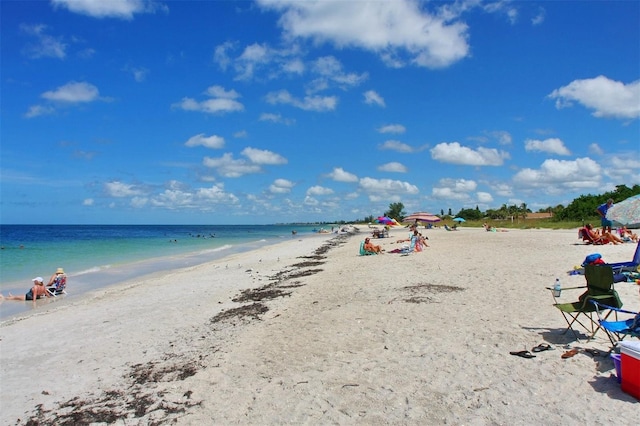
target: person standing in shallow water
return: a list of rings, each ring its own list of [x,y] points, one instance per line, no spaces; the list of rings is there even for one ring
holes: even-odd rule
[[[8,300],[25,301],[32,300],[35,307],[36,301],[38,298],[47,297],[52,297],[46,289],[44,282],[42,277],[37,277],[32,279],[33,283],[33,287],[24,295],[15,296],[10,294],[6,297],[0,295],[0,300]]]

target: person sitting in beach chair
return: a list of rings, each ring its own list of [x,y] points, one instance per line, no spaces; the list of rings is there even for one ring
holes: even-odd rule
[[[638,242],[638,235],[630,230],[625,226],[622,226],[619,230],[620,237],[625,241],[629,241]]]
[[[589,231],[586,227],[583,227],[578,230],[578,238],[581,238],[584,243],[588,244],[592,244],[596,245],[598,244],[602,244],[602,243],[599,239],[592,237],[591,233]]]
[[[383,253],[381,252],[385,251],[379,245],[375,245],[371,243],[370,238],[365,238],[362,248],[365,252],[377,254]]]
[[[52,275],[46,287],[46,289],[51,295],[56,296],[60,294],[66,294],[66,285],[67,277],[63,269],[64,268],[57,268],[56,272]]]
[[[415,252],[421,252],[424,247],[429,247],[426,243],[426,239],[425,239],[416,229],[408,240],[399,240],[398,243],[407,241],[411,244],[405,244],[399,248],[393,250],[389,253],[399,253],[405,256]]]
[[[589,239],[593,241],[593,244],[608,244],[610,243],[615,245],[625,243],[622,239],[613,234],[609,232],[605,231],[594,230],[592,225],[589,223],[585,225],[584,229],[586,232]]]

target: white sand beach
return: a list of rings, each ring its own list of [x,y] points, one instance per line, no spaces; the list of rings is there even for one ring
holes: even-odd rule
[[[559,276],[564,286],[584,285],[584,276],[566,274],[589,253],[600,252],[606,262],[630,261],[636,245],[583,246],[574,230],[515,230],[494,233],[463,227],[458,231],[425,230],[430,248],[408,256],[388,253],[374,256],[358,256],[359,242],[371,231],[363,226],[355,237],[327,235],[287,242],[191,268],[176,270],[101,290],[69,303],[50,303],[27,316],[6,321],[0,325],[0,424],[170,424],[198,425],[335,424],[482,425],[505,424],[637,424],[639,401],[621,391],[608,352],[611,343],[601,331],[593,341],[576,341],[571,333],[563,334],[566,325],[547,288]],[[640,310],[639,285],[621,282],[615,286],[627,310]],[[406,229],[392,229],[390,238],[373,240],[388,251],[400,246],[395,241],[409,233]],[[509,352],[528,349],[545,342],[554,347],[527,360]],[[563,299],[574,302],[581,291],[564,291]],[[562,360],[561,355],[569,348],[580,349],[575,356]],[[583,350],[592,348],[601,351],[602,357]]]

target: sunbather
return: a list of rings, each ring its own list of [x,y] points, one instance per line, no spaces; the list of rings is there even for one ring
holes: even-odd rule
[[[368,252],[375,253],[380,253],[384,250],[380,247],[382,246],[372,244],[369,238],[365,238],[363,249]]]
[[[0,300],[8,300],[27,301],[32,300],[35,306],[37,298],[48,297],[52,297],[46,289],[42,277],[37,277],[32,280],[34,284],[32,288],[24,295],[20,295],[16,296],[10,294],[6,297],[0,295]]]
[[[60,279],[65,278],[66,278],[66,275],[63,268],[57,268],[56,272],[51,276],[47,286],[52,286],[57,283]]]
[[[623,226],[620,230],[620,235],[623,239],[627,238],[634,242],[638,242],[638,235],[630,230],[625,226]]]
[[[607,244],[611,243],[615,245],[620,244],[625,242],[622,239],[607,231],[594,230],[591,224],[585,224],[585,230],[588,234],[591,239],[593,239],[594,243],[599,244]]]

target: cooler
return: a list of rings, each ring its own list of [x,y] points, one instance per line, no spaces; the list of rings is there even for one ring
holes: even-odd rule
[[[640,342],[623,342],[619,342],[621,358],[621,389],[625,392],[640,400]]]

